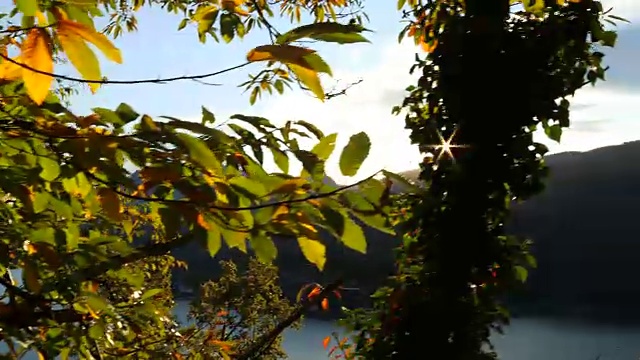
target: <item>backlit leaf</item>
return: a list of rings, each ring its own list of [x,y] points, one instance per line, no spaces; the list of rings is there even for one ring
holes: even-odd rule
[[[293,72],[303,85],[305,85],[316,97],[322,101],[324,101],[325,97],[324,91],[321,84],[320,79],[316,71],[297,65],[293,64],[288,64],[289,69]]]
[[[341,155],[339,164],[342,174],[346,176],[355,176],[362,164],[368,155],[371,147],[371,142],[367,134],[363,132],[361,132],[350,137],[348,144],[344,148]]]
[[[103,34],[83,24],[63,19],[58,19],[58,27],[62,26],[69,35],[73,34],[92,44],[102,52],[108,59],[117,63],[122,63],[122,58],[120,50],[114,46],[112,42]]]
[[[188,150],[191,158],[196,162],[203,166],[208,171],[215,175],[222,175],[222,166],[213,153],[203,141],[197,138],[184,134],[177,134],[176,136],[178,137]]]
[[[220,249],[222,244],[222,240],[220,231],[217,226],[212,226],[207,232],[207,248],[211,257],[213,257],[217,254]]]
[[[323,160],[327,160],[333,152],[335,148],[337,137],[337,133],[333,133],[323,138],[313,147],[312,152],[313,153],[318,156],[319,159]]]
[[[96,56],[86,43],[85,40],[72,30],[76,29],[68,26],[69,21],[61,21],[58,26],[57,36],[64,51],[69,60],[82,76],[85,80],[101,80],[101,74],[99,62]],[[96,83],[90,83],[89,86],[92,92],[96,92],[100,85]]]
[[[368,42],[368,40],[359,33],[365,30],[365,29],[357,25],[348,25],[332,22],[319,22],[312,24],[304,25],[291,30],[284,34],[280,35],[277,39],[277,44],[285,44],[304,38],[308,38],[331,42],[343,43]]]
[[[40,173],[41,178],[47,181],[52,181],[56,179],[60,174],[60,168],[59,163],[55,160],[45,156],[38,156],[38,162],[42,169]]]
[[[48,33],[43,28],[34,28],[29,31],[27,36],[22,45],[22,58],[26,66],[39,72],[33,71],[26,68],[23,69],[23,79],[29,96],[35,103],[40,104],[44,101],[48,94],[53,78],[51,75],[53,71],[53,62],[50,44],[51,40]]]
[[[326,260],[326,249],[325,245],[318,241],[314,240],[304,237],[298,237],[297,240],[303,254],[307,260],[317,266],[319,270],[323,270]]]
[[[16,0],[15,3],[19,11],[23,13],[23,15],[28,16],[33,16],[35,15],[37,10],[38,10],[38,4],[37,0]]]
[[[273,154],[274,161],[276,164],[282,171],[285,174],[289,172],[289,159],[286,153],[276,148],[271,148],[272,156]]]
[[[41,192],[35,194],[33,202],[33,208],[35,213],[39,213],[45,210],[48,206],[50,198],[49,194],[45,192]]]
[[[18,56],[18,57],[13,58],[13,62],[5,59],[0,59],[1,63],[0,64],[0,79],[10,81],[16,80],[22,77],[23,67],[17,64],[23,63],[22,57]]]
[[[341,238],[342,242],[348,247],[365,255],[367,248],[366,238],[362,229],[355,221],[348,216],[345,215],[344,232]]]
[[[267,263],[273,262],[277,256],[277,249],[271,237],[264,235],[254,235],[249,238],[251,246],[257,257],[261,261]]]

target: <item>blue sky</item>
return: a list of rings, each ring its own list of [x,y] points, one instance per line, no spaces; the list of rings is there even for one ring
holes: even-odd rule
[[[348,95],[322,103],[297,89],[280,96],[263,97],[255,106],[249,106],[248,97],[237,85],[246,80],[249,71],[258,72],[259,64],[205,81],[219,83],[223,86],[207,86],[191,81],[184,81],[167,84],[117,85],[103,86],[96,94],[84,93],[73,100],[73,109],[79,113],[85,113],[95,106],[114,108],[121,102],[127,102],[139,111],[153,116],[169,115],[189,120],[199,120],[200,107],[205,106],[215,113],[220,121],[235,113],[264,116],[279,124],[287,120],[304,119],[315,123],[327,132],[339,132],[338,149],[342,147],[352,134],[365,130],[372,138],[373,146],[371,155],[356,178],[364,177],[382,168],[398,172],[416,167],[420,157],[416,149],[408,143],[408,134],[403,128],[403,118],[391,116],[390,109],[402,100],[404,88],[414,80],[407,73],[417,49],[409,42],[397,43],[397,34],[401,27],[395,1],[370,0],[365,5],[371,21],[367,26],[376,32],[368,34],[371,44],[338,45],[334,44],[313,45],[332,67],[335,77],[324,82],[327,88],[361,79],[363,83],[349,90]],[[208,73],[244,62],[246,53],[255,46],[269,42],[266,32],[255,31],[243,40],[225,44],[209,41],[205,44],[199,43],[194,27],[176,31],[181,16],[167,13],[160,9],[144,8],[138,15],[139,31],[121,36],[115,43],[123,51],[124,63],[120,65],[102,61],[103,74],[114,80],[153,78]],[[573,128],[567,131],[561,145],[550,144],[553,152],[573,150],[581,151],[640,138],[640,123],[636,118],[640,111],[640,71],[636,63],[640,55],[640,27],[622,25],[617,49],[607,51],[606,60],[612,67],[607,83],[594,89],[584,90],[574,98]],[[614,6],[616,14],[640,22],[640,0],[604,0],[604,6]],[[329,173],[339,182],[354,181],[338,175],[335,155]],[[286,22],[277,22],[280,31],[288,29]],[[73,70],[67,68],[56,71],[73,75]]]

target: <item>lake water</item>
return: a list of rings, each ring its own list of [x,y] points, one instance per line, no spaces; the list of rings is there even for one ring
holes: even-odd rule
[[[503,336],[496,335],[494,341],[501,360],[595,360],[600,356],[599,360],[640,360],[640,327],[629,327],[601,326],[572,323],[564,321],[519,318],[514,320]],[[285,332],[284,347],[291,360],[328,360],[327,352],[322,345],[323,339],[334,331],[340,331],[339,327],[330,322],[307,319],[300,330],[289,330]],[[184,318],[188,308],[186,303],[179,303],[176,309],[176,313],[179,318]],[[37,356],[32,353],[24,357],[25,360],[36,360]],[[6,346],[3,342],[0,346],[0,352],[7,351]]]
[[[640,360],[640,327],[604,325],[594,325],[549,319],[519,318],[513,320],[505,335],[496,335],[494,341],[501,360],[595,360],[600,356],[599,360]],[[326,350],[322,346],[323,339],[335,331],[340,332],[340,328],[330,322],[307,319],[300,330],[289,330],[285,332],[284,347],[291,360],[324,360],[328,359]],[[180,301],[176,307],[176,314],[180,320],[185,319],[189,304]],[[29,354],[22,359],[29,360],[37,359],[36,354]],[[0,343],[0,354],[7,350],[5,343]],[[14,279],[20,281],[19,273]]]
[[[582,323],[573,323],[559,320],[518,318],[513,320],[511,326],[507,328],[505,336],[495,335],[494,342],[501,360],[596,360],[599,355],[599,360],[640,360],[640,327],[626,327],[590,325]],[[334,331],[340,331],[339,327],[330,322],[307,319],[302,329],[285,331],[284,347],[291,360],[328,360],[327,352],[322,345],[323,339]],[[188,308],[186,303],[180,303],[175,310],[179,318],[184,318]]]

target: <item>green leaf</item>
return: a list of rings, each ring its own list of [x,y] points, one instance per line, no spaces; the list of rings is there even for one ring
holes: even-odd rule
[[[125,125],[124,121],[120,117],[116,112],[109,109],[101,108],[97,107],[91,109],[95,114],[99,115],[100,121],[107,124],[111,124],[118,127]]]
[[[60,168],[59,163],[55,160],[48,157],[43,156],[39,156],[38,159],[39,164],[42,169],[40,173],[40,177],[47,181],[52,181],[56,179],[60,174]]]
[[[250,99],[249,100],[251,105],[254,105],[260,92],[260,88],[257,86],[255,87],[254,87],[250,95]]]
[[[41,212],[45,210],[48,206],[49,205],[49,201],[51,197],[48,193],[44,192],[40,192],[35,194],[33,202],[33,210],[36,214]]]
[[[86,297],[86,305],[88,306],[95,312],[105,311],[108,307],[109,305],[107,301],[101,297],[93,293],[85,293]]]
[[[208,109],[203,106],[202,107],[202,124],[205,125],[209,123],[210,124],[214,124],[216,120],[214,114],[208,110]]]
[[[312,38],[326,42],[331,42],[343,44],[370,42],[370,41],[360,34],[356,33],[335,33],[331,34],[325,34],[317,35]]]
[[[313,147],[311,151],[313,154],[317,155],[319,159],[323,160],[327,160],[335,149],[337,134],[333,133],[321,139],[318,144]]]
[[[257,197],[264,196],[266,192],[265,186],[261,183],[251,179],[244,176],[236,176],[228,180],[228,184],[235,188],[238,187],[253,195]]]
[[[16,2],[15,3],[19,11],[23,13],[23,15],[28,16],[35,16],[35,15],[38,10],[38,4],[37,0],[16,0]]]
[[[281,169],[283,173],[288,174],[289,170],[289,159],[286,153],[276,148],[271,148],[271,151],[275,162],[279,169]]]
[[[203,141],[197,138],[184,134],[176,134],[176,135],[188,150],[191,158],[213,174],[219,175],[223,173],[222,167],[215,155],[213,153]]]
[[[384,176],[385,176],[404,190],[411,191],[409,192],[416,193],[422,190],[403,176],[389,171],[383,170],[382,172]]]
[[[562,131],[562,127],[558,124],[554,124],[556,125],[549,126],[544,128],[545,133],[550,139],[559,143],[561,139]]]
[[[77,248],[80,236],[80,232],[78,227],[76,224],[72,223],[65,228],[65,237],[67,249],[69,251],[75,250]]]
[[[200,37],[200,41],[204,43],[206,33],[209,32],[219,13],[219,9],[215,6],[211,5],[212,6],[202,7],[198,9],[193,19],[198,22],[197,29],[198,34]]]
[[[181,20],[177,29],[179,31],[185,28],[188,23],[189,19],[185,18]]]
[[[291,30],[284,34],[280,35],[277,39],[277,44],[286,44],[304,38],[308,38],[325,41],[341,43],[368,42],[368,40],[358,33],[366,30],[362,26],[350,24],[346,25],[334,22],[318,22],[312,24],[304,25]]]
[[[126,124],[136,120],[140,115],[140,114],[135,111],[132,107],[127,104],[123,103],[121,103],[116,109],[115,111],[124,124]]]
[[[262,117],[254,116],[249,116],[238,114],[234,114],[229,118],[236,120],[244,121],[250,124],[258,130],[264,132],[264,128],[273,129],[276,127],[267,119]]]
[[[272,263],[277,256],[278,251],[271,237],[261,234],[259,235],[252,235],[250,238],[250,244],[256,255],[259,260],[265,263]]]
[[[140,296],[140,300],[144,300],[152,297],[161,293],[164,290],[157,288],[153,289],[150,289],[146,291]]]
[[[526,282],[528,276],[528,272],[527,269],[521,266],[516,266],[514,267],[516,279],[521,282]]]
[[[84,173],[80,172],[71,178],[66,178],[62,180],[63,187],[67,193],[73,195],[77,195],[81,197],[86,197],[88,193],[92,190],[92,185],[87,179]]]
[[[230,13],[225,13],[220,16],[219,26],[220,24],[220,33],[222,36],[223,40],[227,43],[231,42],[235,36],[236,28],[240,20],[238,16],[234,14]]]
[[[34,243],[40,242],[44,243],[55,244],[55,230],[52,228],[41,228],[31,231],[29,236],[29,240]]]
[[[247,232],[243,232],[235,231],[227,229],[221,229],[222,235],[226,244],[230,248],[237,248],[243,252],[247,252],[246,246],[246,242],[248,234]]]
[[[614,31],[608,30],[610,31],[604,31],[599,34],[599,39],[602,43],[605,46],[610,47],[614,47],[616,43],[617,38],[618,34]]]
[[[398,0],[397,5],[397,10],[401,10],[404,6],[406,2],[406,0]]]
[[[302,120],[299,120],[294,123],[300,125],[310,132],[319,140],[325,137],[324,133],[317,127],[314,125],[306,121]]]
[[[101,321],[97,321],[94,325],[90,327],[88,332],[89,336],[90,337],[97,340],[102,339],[105,337],[105,330],[104,326]]]
[[[361,227],[350,217],[345,213],[344,215],[345,221],[344,228],[344,232],[341,238],[342,242],[348,247],[352,249],[361,253],[366,254],[367,246],[366,239],[363,231]]]
[[[323,216],[325,220],[329,231],[336,237],[340,238],[344,232],[345,228],[345,216],[339,211],[329,206],[323,204],[319,209]]]
[[[361,132],[350,137],[348,144],[344,148],[341,155],[339,164],[342,174],[346,176],[352,176],[356,175],[362,164],[369,154],[371,146],[371,142],[367,134],[363,132]]]
[[[221,247],[222,243],[221,235],[220,231],[218,227],[214,225],[207,231],[207,248],[211,257],[213,257],[217,254]]]
[[[322,271],[325,265],[326,259],[326,249],[325,245],[318,241],[314,240],[304,237],[298,237],[297,240],[303,254],[307,260],[315,265]]]

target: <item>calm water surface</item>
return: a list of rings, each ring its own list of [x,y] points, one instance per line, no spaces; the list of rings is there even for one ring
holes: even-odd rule
[[[496,335],[494,341],[501,360],[595,360],[599,356],[599,360],[640,360],[640,327],[625,327],[589,325],[582,323],[571,323],[566,321],[518,318],[513,320],[505,335]],[[334,331],[340,331],[340,328],[329,322],[308,319],[300,330],[292,330],[285,332],[284,347],[291,360],[328,360],[327,353],[322,344],[323,339]],[[188,308],[187,303],[180,303],[175,311],[179,318],[184,318]]]
[[[610,325],[593,325],[548,319],[521,318],[513,320],[505,335],[495,335],[494,342],[502,360],[595,360],[600,356],[599,360],[640,360],[640,327],[621,327]],[[341,331],[334,323],[308,319],[300,330],[289,330],[285,332],[284,346],[291,360],[327,360],[327,355],[321,341],[334,331]],[[179,302],[176,308],[176,314],[181,321],[186,318],[189,303]],[[22,359],[33,360],[37,359],[36,354],[29,354]],[[0,354],[8,350],[3,342],[0,346]]]

